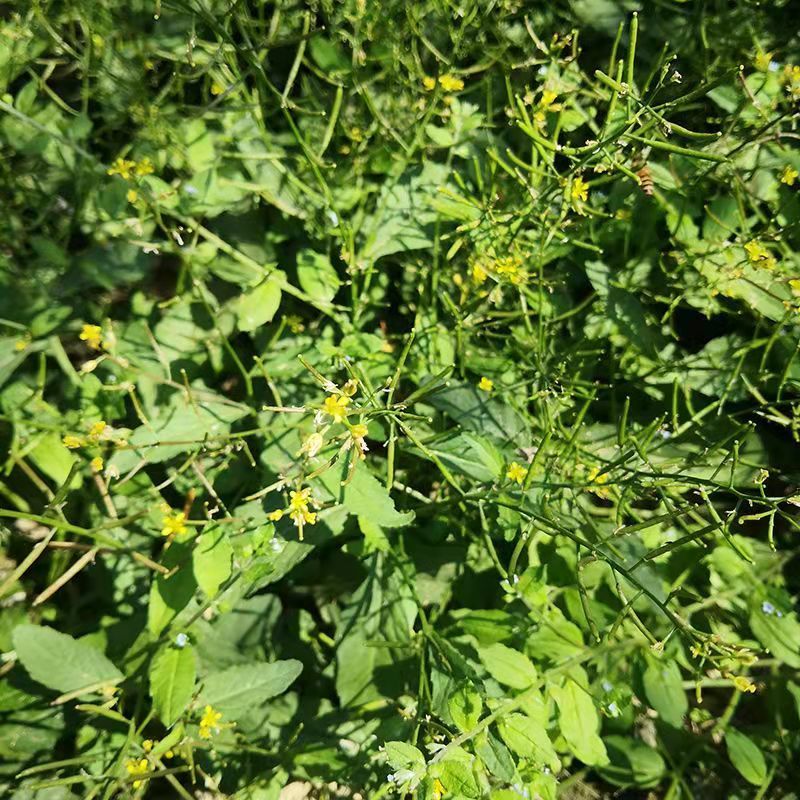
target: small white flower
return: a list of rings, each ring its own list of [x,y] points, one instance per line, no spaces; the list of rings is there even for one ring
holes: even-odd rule
[[[179,649],[183,649],[187,645],[189,641],[189,637],[185,633],[181,632],[175,638],[175,644]]]

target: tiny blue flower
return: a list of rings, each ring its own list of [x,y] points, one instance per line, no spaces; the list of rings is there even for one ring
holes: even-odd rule
[[[181,649],[185,647],[189,643],[189,638],[187,634],[180,632],[175,638],[175,645]]]
[[[761,607],[763,613],[770,615],[775,612],[775,608],[773,604],[768,601],[764,601]]]

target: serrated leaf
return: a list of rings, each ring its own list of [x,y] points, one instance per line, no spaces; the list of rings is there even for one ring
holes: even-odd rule
[[[171,646],[162,647],[153,658],[149,671],[150,691],[154,710],[165,726],[170,727],[177,721],[192,699],[196,676],[196,660],[193,648],[188,645],[182,648]]]
[[[500,718],[497,725],[501,737],[507,746],[518,755],[531,760],[540,765],[547,766],[554,771],[558,770],[560,762],[546,731],[541,725],[526,715],[516,713],[512,713]]]
[[[526,689],[537,681],[537,671],[526,655],[501,643],[496,643],[487,647],[478,649],[480,659],[492,677],[501,684],[516,689]]]
[[[389,741],[385,743],[384,748],[388,764],[395,770],[404,769],[408,769],[415,772],[424,770],[425,766],[425,758],[423,754],[419,749],[412,745],[402,741]]]
[[[483,705],[481,695],[469,684],[462,684],[450,697],[448,701],[448,709],[455,724],[462,732],[466,732],[475,726],[479,720]]]
[[[241,295],[232,306],[237,322],[238,327],[241,331],[252,332],[272,320],[280,304],[281,298],[281,289],[278,280],[274,278],[269,278],[253,289]]]
[[[123,680],[123,674],[104,654],[92,646],[45,626],[22,624],[13,630],[13,643],[19,660],[34,680],[55,691],[66,693],[100,685],[114,685]]]
[[[765,759],[761,751],[755,743],[743,733],[731,728],[726,731],[725,740],[728,753],[731,762],[738,772],[750,783],[756,786],[760,786],[764,783],[767,773],[767,767]]]
[[[455,753],[448,754],[446,758],[437,763],[434,772],[441,782],[449,795],[456,797],[477,798],[482,794],[472,768],[472,759],[467,752],[459,748]]]
[[[293,659],[268,663],[254,663],[235,666],[209,674],[204,681],[204,686],[199,699],[201,705],[207,704],[212,706],[227,718],[236,719],[267,700],[285,692],[303,670],[302,662]]]
[[[342,472],[334,469],[328,470],[319,477],[320,481],[337,502],[341,503],[350,513],[365,517],[373,524],[385,528],[394,528],[408,525],[414,518],[414,512],[400,512],[396,510],[394,501],[386,488],[361,464],[356,469],[351,480],[342,486]]]
[[[231,575],[233,552],[228,536],[223,528],[212,528],[204,532],[198,539],[192,554],[193,571],[196,582],[209,599],[215,597],[220,587]]]

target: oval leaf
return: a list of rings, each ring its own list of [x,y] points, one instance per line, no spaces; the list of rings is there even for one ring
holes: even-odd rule
[[[730,729],[725,733],[725,738],[728,754],[732,764],[741,775],[750,783],[756,786],[762,786],[767,774],[767,767],[763,754],[756,744],[748,737],[735,729]]]
[[[103,685],[112,685],[120,682],[124,676],[104,654],[90,645],[47,627],[25,624],[14,628],[13,642],[18,658],[33,679],[51,689],[64,693],[71,693],[83,689],[96,689]]]
[[[190,702],[193,694],[196,675],[195,654],[191,646],[180,648],[169,646],[160,650],[153,659],[150,670],[150,694],[153,700],[154,710],[166,727],[172,726],[179,718]]]
[[[241,295],[233,305],[234,312],[236,316],[239,329],[246,332],[252,332],[273,319],[281,300],[281,289],[278,281],[273,278],[269,278],[258,286],[246,293]]]
[[[209,704],[222,713],[225,717],[235,719],[270,698],[280,694],[289,687],[302,671],[302,662],[292,659],[270,663],[257,663],[233,666],[210,674],[205,680],[205,685],[200,697],[200,705]]]

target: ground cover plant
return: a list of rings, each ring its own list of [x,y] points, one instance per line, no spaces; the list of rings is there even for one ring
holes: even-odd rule
[[[16,798],[494,798],[795,798],[800,752],[800,624],[796,615],[800,398],[799,134],[800,46],[789,2],[573,0],[317,0],[28,0],[3,6],[0,41],[0,753],[1,796]]]

